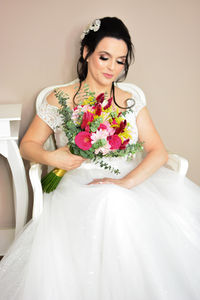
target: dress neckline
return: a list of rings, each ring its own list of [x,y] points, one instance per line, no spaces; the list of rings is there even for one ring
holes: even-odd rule
[[[44,100],[47,106],[52,107],[54,109],[59,110],[59,107],[56,106],[48,103],[47,98],[48,96],[52,91],[48,92],[47,94],[44,98]],[[135,101],[134,98],[129,98],[127,99],[127,103],[129,106],[128,102],[133,101]],[[131,93],[132,97],[134,97],[132,90],[130,93]],[[132,108],[127,108],[129,107],[125,108],[128,110]],[[127,111],[125,110],[121,112]]]

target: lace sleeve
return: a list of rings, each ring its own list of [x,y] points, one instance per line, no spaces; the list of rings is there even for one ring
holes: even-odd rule
[[[48,103],[45,98],[42,102],[37,112],[37,115],[52,129],[55,133],[56,129],[60,127],[62,122],[61,117],[59,114],[58,109],[57,107],[49,104]]]
[[[135,106],[134,104],[133,109],[135,116],[136,118],[142,108],[146,106],[146,100],[145,96],[143,92],[140,88],[137,87],[137,92],[136,90],[134,94],[133,93],[133,98],[135,101]]]

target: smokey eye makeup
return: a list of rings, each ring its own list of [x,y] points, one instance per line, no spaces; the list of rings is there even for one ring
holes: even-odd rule
[[[109,59],[108,58],[101,56],[98,58],[105,61]]]
[[[117,64],[125,65],[125,62],[121,61],[116,61],[119,63]]]
[[[98,58],[104,61],[108,60],[108,58],[106,57],[101,56]],[[125,62],[121,61],[117,61],[118,65],[119,64],[125,65]]]

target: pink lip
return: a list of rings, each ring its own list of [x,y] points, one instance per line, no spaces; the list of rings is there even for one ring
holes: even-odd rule
[[[112,78],[114,76],[111,74],[103,73],[103,75],[107,78]]]

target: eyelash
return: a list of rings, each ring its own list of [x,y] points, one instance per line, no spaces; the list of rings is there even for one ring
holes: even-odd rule
[[[108,60],[109,59],[102,56],[99,57],[99,58],[104,61]],[[118,64],[126,65],[125,64],[124,62],[117,61]]]

